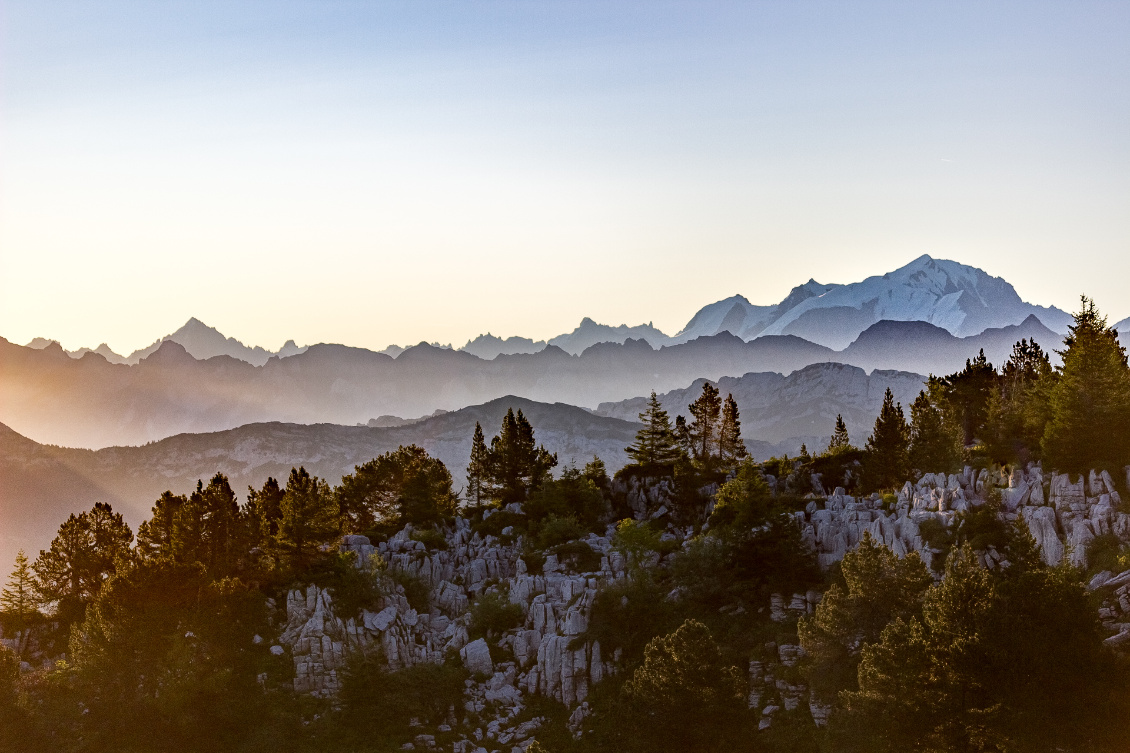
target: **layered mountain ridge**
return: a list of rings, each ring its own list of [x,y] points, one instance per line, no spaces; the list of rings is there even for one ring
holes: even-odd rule
[[[673,337],[650,324],[609,326],[585,317],[574,331],[544,340],[515,336],[503,338],[488,333],[469,340],[459,349],[489,361],[500,355],[533,354],[553,345],[574,356],[599,343],[643,339],[655,348],[727,332],[747,341],[763,335],[794,335],[839,351],[878,321],[924,321],[944,329],[957,337],[967,337],[989,329],[1018,324],[1033,315],[1051,330],[1064,335],[1072,317],[1056,307],[1044,307],[1024,302],[1010,283],[974,267],[925,255],[892,272],[849,284],[821,284],[812,279],[796,287],[778,304],[756,305],[740,294],[706,305]],[[224,354],[261,367],[271,356],[286,357],[305,351],[291,340],[277,351],[247,346],[192,317],[182,328],[127,356],[116,355],[105,343],[94,350],[112,363],[135,364],[157,350],[164,341],[176,341],[198,360]],[[396,357],[408,348],[392,344],[379,352]],[[28,346],[41,349],[53,341],[37,336]],[[84,347],[68,353],[77,359],[92,349]],[[1130,330],[1130,318],[1115,327]]]

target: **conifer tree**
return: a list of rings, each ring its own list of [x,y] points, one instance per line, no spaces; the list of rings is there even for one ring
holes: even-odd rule
[[[841,414],[837,414],[834,430],[829,442],[828,449],[829,454],[846,449],[850,447],[850,441],[847,428]]]
[[[719,457],[722,463],[739,461],[749,455],[741,436],[741,422],[736,402],[730,392],[723,404],[718,434]]]
[[[960,461],[961,438],[945,421],[941,410],[934,405],[926,391],[921,391],[911,406],[910,440],[909,457],[910,466],[922,472],[952,472]]]
[[[511,407],[504,418],[500,433],[493,438],[488,453],[490,473],[490,493],[504,504],[524,501],[530,492],[548,476],[551,468],[557,465],[557,456],[548,452],[544,447],[536,444],[532,427],[520,409],[516,415]]]
[[[6,585],[0,593],[0,611],[5,617],[9,626],[18,632],[27,628],[37,611],[38,602],[36,597],[35,582],[29,562],[22,548],[17,554],[14,569]]]
[[[1097,465],[1121,466],[1130,460],[1130,371],[1125,350],[1119,343],[1117,332],[1107,326],[1105,317],[1101,316],[1090,299],[1083,297],[1081,309],[1069,329],[1058,379],[1050,395],[1052,418],[1045,430],[1042,442],[1045,458],[1054,467],[1064,471],[1083,472]]]
[[[946,409],[961,428],[963,444],[968,447],[982,434],[988,414],[990,400],[997,381],[996,371],[981,349],[975,359],[967,359],[964,370],[942,378],[930,377],[930,390],[939,398],[938,402],[946,402]]]
[[[637,431],[635,443],[626,448],[625,452],[631,457],[635,464],[643,468],[659,470],[673,465],[679,456],[680,450],[667,413],[661,406],[656,394],[652,391],[644,411],[638,414],[643,427]]]
[[[41,602],[54,604],[58,615],[66,622],[81,616],[83,605],[99,593],[104,582],[117,571],[118,562],[129,558],[133,534],[119,513],[114,513],[110,504],[98,502],[89,510],[76,515],[72,514],[63,523],[48,549],[42,551],[32,567],[35,573],[37,591]]]
[[[246,506],[251,547],[262,547],[273,539],[277,533],[281,515],[281,503],[285,493],[275,478],[269,477],[259,490],[249,486]]]
[[[718,389],[708,382],[704,382],[702,393],[688,408],[693,418],[689,428],[694,446],[694,454],[697,460],[703,463],[708,462],[714,453],[717,443],[717,432],[722,403]]]
[[[985,441],[988,449],[994,458],[1002,462],[1025,461],[1041,454],[1040,444],[1047,425],[1051,418],[1051,402],[1050,395],[1056,381],[1056,375],[1051,365],[1049,355],[1033,340],[1024,339],[1014,344],[1012,352],[1003,367],[989,404]]]
[[[309,474],[303,466],[291,471],[281,504],[281,516],[275,542],[276,549],[295,567],[300,569],[310,564],[316,556],[321,545],[328,543],[338,536],[340,528],[338,503],[326,484],[318,478]]]
[[[149,559],[165,556],[173,556],[172,543],[176,517],[183,506],[188,504],[188,498],[183,495],[176,495],[167,490],[158,498],[151,510],[151,518],[139,524],[136,551],[142,558]]]
[[[873,488],[891,488],[900,485],[906,478],[909,472],[909,457],[908,452],[909,430],[901,404],[895,404],[892,391],[887,387],[880,413],[876,420],[873,432],[867,442],[864,469],[864,480]]]
[[[480,423],[476,421],[469,461],[467,469],[467,499],[478,505],[482,503],[486,486],[489,482],[489,453]]]

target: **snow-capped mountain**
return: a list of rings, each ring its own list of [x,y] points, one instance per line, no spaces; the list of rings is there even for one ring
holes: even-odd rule
[[[923,255],[900,269],[855,283],[822,285],[812,280],[794,289],[780,304],[771,307],[755,306],[738,296],[702,308],[677,337],[681,341],[727,329],[745,339],[767,335],[793,335],[836,349],[844,349],[871,325],[883,320],[928,322],[961,338],[989,329],[1018,324],[1033,314],[1052,331],[1064,333],[1072,316],[1054,307],[1043,307],[1024,302],[1010,283],[974,267]]]

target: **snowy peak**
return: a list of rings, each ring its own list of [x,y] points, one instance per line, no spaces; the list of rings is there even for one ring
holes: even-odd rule
[[[852,284],[831,286],[824,292],[784,308],[760,334],[793,334],[836,349],[843,349],[872,324],[883,320],[927,322],[961,338],[989,329],[1017,324],[1033,314],[1052,330],[1063,332],[1070,317],[1058,309],[1035,306],[1024,302],[1008,282],[974,267],[923,255],[899,269]]]

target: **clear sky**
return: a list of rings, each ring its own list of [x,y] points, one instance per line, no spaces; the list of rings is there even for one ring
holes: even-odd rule
[[[739,292],[755,303],[777,302],[800,281],[849,282],[893,269],[924,253],[972,264],[1010,280],[1026,300],[1070,309],[1084,292],[1116,321],[1130,313],[1130,3],[586,2],[89,2],[0,0],[0,334],[17,343],[47,335],[69,348],[106,342],[121,353],[146,345],[194,316],[249,344],[332,341],[372,347],[423,340],[460,343],[482,332],[543,338],[572,329],[584,315],[609,324],[647,322],[673,334],[703,305]]]

